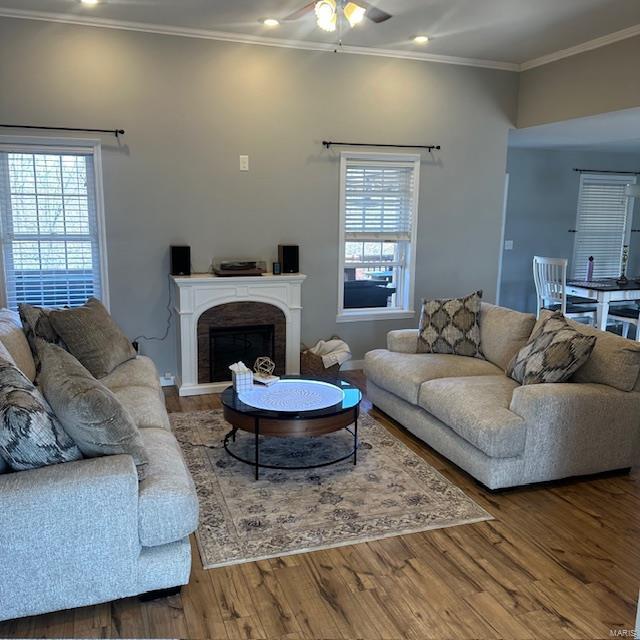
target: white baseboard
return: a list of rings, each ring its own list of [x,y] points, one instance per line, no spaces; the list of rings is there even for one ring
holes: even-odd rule
[[[200,383],[188,385],[179,385],[178,388],[179,395],[183,397],[185,396],[202,395],[220,393],[231,385],[231,380],[224,382],[204,383]]]
[[[349,360],[343,364],[340,368],[341,371],[362,370],[364,367],[364,360]]]

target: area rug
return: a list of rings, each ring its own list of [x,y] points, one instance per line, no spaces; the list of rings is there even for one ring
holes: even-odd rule
[[[360,446],[357,465],[348,460],[332,466],[302,471],[261,469],[261,478],[255,482],[253,467],[232,459],[222,446],[223,435],[230,429],[219,410],[170,414],[171,423],[195,482],[200,502],[200,524],[196,536],[204,569],[364,542],[387,537],[492,519],[488,513],[367,414],[362,414],[359,423]],[[261,439],[260,458],[266,464],[303,465],[335,459],[352,447],[352,436],[344,431],[316,438],[289,439],[267,438]],[[249,459],[253,458],[253,435],[239,432],[234,451]]]

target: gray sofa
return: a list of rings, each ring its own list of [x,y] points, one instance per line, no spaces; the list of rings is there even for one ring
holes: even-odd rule
[[[527,342],[536,321],[534,316],[483,303],[480,323],[482,348],[487,360],[459,356],[417,353],[417,330],[392,331],[388,335],[388,348],[371,351],[364,356],[368,396],[371,402],[429,445],[491,489],[495,489],[631,467],[638,462],[640,451],[640,344],[573,322],[574,327],[584,333],[597,336],[596,346],[590,359],[568,383],[521,386],[504,374],[513,355]]]
[[[3,578],[0,582],[0,620],[9,619],[98,603],[186,584],[189,578],[191,563],[189,536],[196,528],[198,521],[198,502],[194,485],[177,442],[171,432],[163,394],[153,361],[145,357],[138,357],[119,366],[102,381],[130,411],[140,429],[149,460],[145,479],[139,482],[132,456],[120,455],[89,459],[27,471],[11,472],[0,461],[0,564]],[[0,313],[0,339],[21,369],[34,372],[33,362],[21,329],[12,322],[12,313],[4,311]]]

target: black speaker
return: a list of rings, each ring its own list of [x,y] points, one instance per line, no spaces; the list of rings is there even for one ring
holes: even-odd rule
[[[191,263],[190,246],[170,246],[170,263],[171,275],[182,276],[187,276],[191,275]]]
[[[282,273],[299,273],[299,245],[278,245],[278,260],[281,266]]]

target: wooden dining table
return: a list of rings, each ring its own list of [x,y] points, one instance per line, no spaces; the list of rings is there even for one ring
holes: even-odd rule
[[[640,300],[640,278],[629,279],[628,285],[619,285],[614,278],[604,278],[587,281],[577,280],[567,280],[566,294],[595,300],[597,305],[596,320],[596,326],[606,332],[610,304],[615,302],[630,301],[636,302]]]

